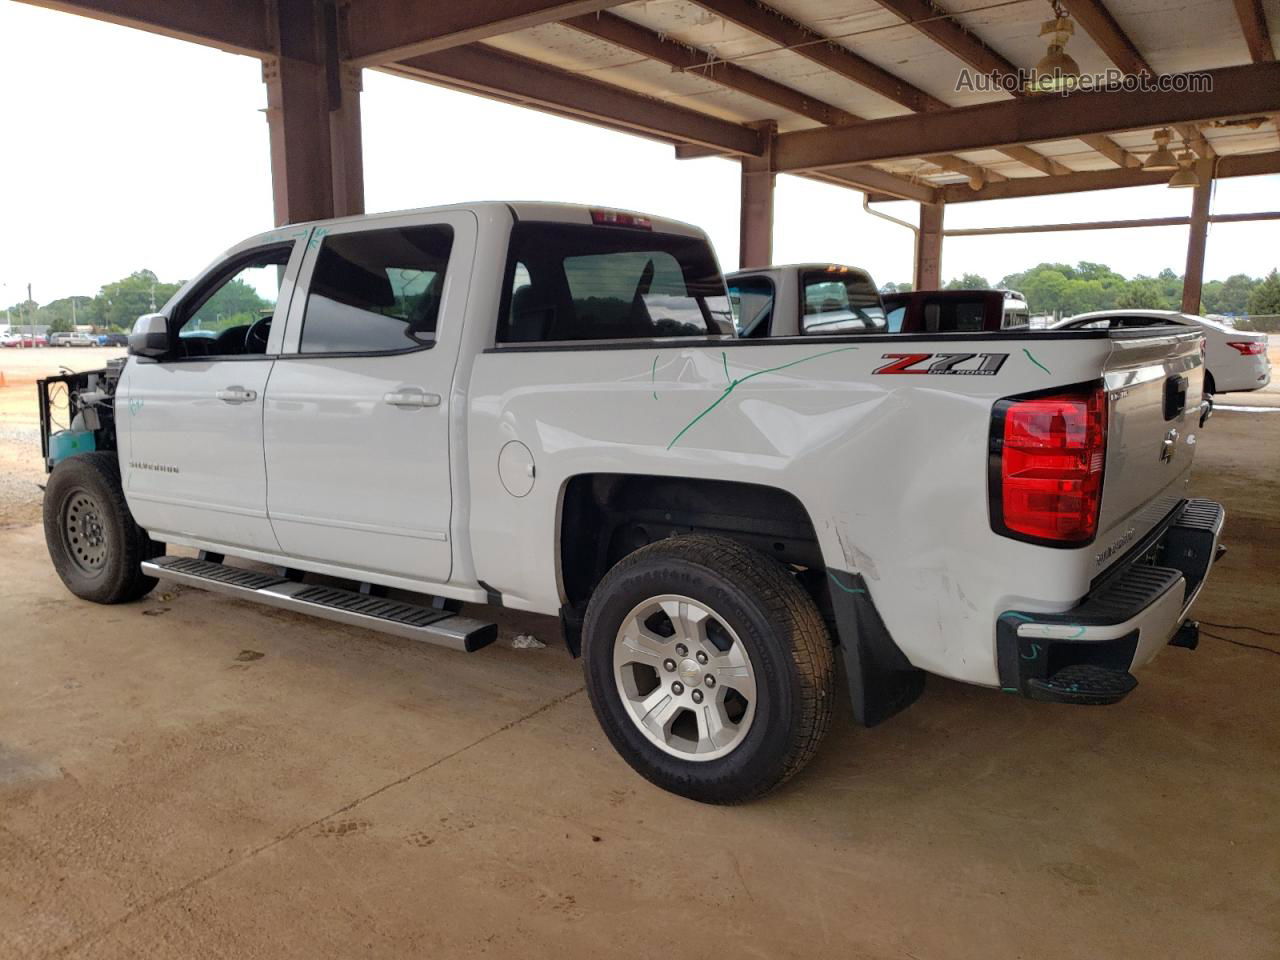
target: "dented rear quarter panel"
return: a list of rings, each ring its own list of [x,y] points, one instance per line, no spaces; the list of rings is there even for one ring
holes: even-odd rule
[[[1008,395],[1099,380],[1113,345],[1104,332],[1065,333],[807,338],[492,348],[476,356],[470,373],[467,449],[471,501],[484,507],[469,514],[469,532],[476,572],[514,607],[554,615],[564,598],[557,578],[560,502],[567,482],[578,474],[606,472],[732,480],[777,487],[794,493],[810,514],[827,567],[861,573],[889,631],[913,664],[925,670],[975,683],[995,684],[994,623],[1005,609],[1067,609],[1086,593],[1096,572],[1095,548],[1053,549],[996,536],[988,521],[988,441],[992,404]],[[496,465],[503,446],[515,440],[530,448],[537,477],[528,495],[513,498],[502,486]],[[903,354],[975,354],[952,374],[875,373]],[[959,373],[980,366],[982,354],[1005,354],[995,374]]]

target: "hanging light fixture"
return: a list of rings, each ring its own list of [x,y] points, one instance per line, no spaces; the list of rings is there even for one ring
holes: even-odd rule
[[[1074,33],[1074,22],[1070,19],[1058,0],[1049,0],[1054,14],[1054,19],[1043,21],[1039,36],[1048,39],[1048,48],[1045,56],[1036,64],[1029,88],[1031,92],[1060,92],[1074,87],[1080,75],[1080,68],[1074,59],[1065,52],[1066,44]]]
[[[1142,170],[1157,172],[1178,170],[1179,166],[1178,158],[1168,149],[1168,145],[1172,138],[1172,134],[1169,129],[1165,128],[1156,131],[1152,136],[1157,148],[1142,164]]]
[[[1172,188],[1196,188],[1200,186],[1200,180],[1193,167],[1194,155],[1189,149],[1185,149],[1187,145],[1184,139],[1184,150],[1178,155],[1177,160],[1179,165],[1177,170],[1170,179],[1168,186]]]

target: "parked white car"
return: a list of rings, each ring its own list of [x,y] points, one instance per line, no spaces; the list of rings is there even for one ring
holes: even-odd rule
[[[1194,645],[1186,617],[1214,561],[1223,508],[1186,495],[1203,416],[1200,334],[1173,329],[736,338],[717,259],[701,230],[670,220],[568,205],[485,203],[290,225],[239,243],[133,328],[129,358],[99,371],[44,380],[45,534],[55,569],[74,595],[104,604],[140,598],[160,578],[471,652],[497,636],[483,604],[560,616],[568,649],[583,656],[587,690],[604,732],[629,764],[660,787],[706,802],[741,803],[783,782],[810,761],[831,719],[841,658],[856,721],[872,726],[907,706],[921,693],[926,671],[1052,703],[1114,704],[1137,685],[1133,675],[1171,641]],[[237,311],[221,290],[248,283],[275,311]],[[48,392],[56,387],[74,430],[50,434]],[[166,557],[168,544],[201,553]]]
[[[1204,317],[1165,310],[1116,310],[1080,314],[1059,322],[1050,329],[1128,329],[1148,327],[1154,324],[1173,324],[1191,327],[1200,331],[1205,338],[1205,391],[1209,394],[1257,390],[1269,385],[1271,377],[1271,366],[1268,356],[1268,339],[1266,334],[1242,331]]]

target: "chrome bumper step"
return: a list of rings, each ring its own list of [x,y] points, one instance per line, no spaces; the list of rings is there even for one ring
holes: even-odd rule
[[[464,652],[473,652],[495,641],[497,633],[496,625],[421,604],[383,598],[343,589],[294,581],[287,578],[190,557],[160,557],[142,564],[143,572],[150,576],[279,608],[286,609]]]

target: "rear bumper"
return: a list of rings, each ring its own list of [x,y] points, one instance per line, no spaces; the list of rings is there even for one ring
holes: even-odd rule
[[[1150,661],[1178,630],[1199,593],[1216,558],[1225,512],[1220,504],[1203,498],[1185,501],[1154,534],[1129,557],[1103,575],[1079,605],[1061,613],[1006,610],[997,620],[997,657],[1002,689],[1040,700],[1083,703],[1115,703],[1137,685],[1129,671]]]

